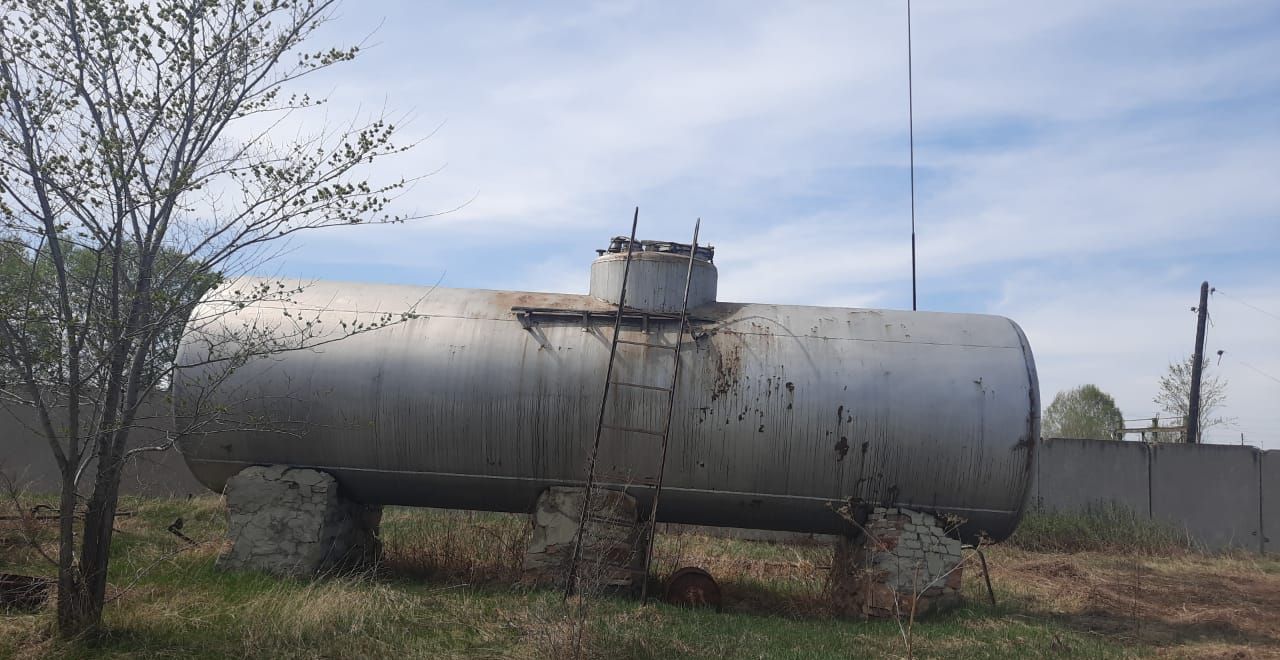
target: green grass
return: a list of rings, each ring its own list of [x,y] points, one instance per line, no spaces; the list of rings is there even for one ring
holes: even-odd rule
[[[1085,513],[1052,513],[1035,510],[1027,512],[1009,543],[1023,549],[1041,552],[1102,552],[1120,554],[1166,555],[1199,551],[1198,545],[1184,532],[1171,525],[1156,521],[1118,504],[1098,505]]]
[[[528,529],[521,516],[389,508],[384,521],[385,558],[376,572],[307,581],[219,571],[214,566],[225,525],[219,500],[208,496],[189,501],[127,500],[122,507],[137,514],[119,521],[110,579],[116,599],[106,609],[104,632],[94,638],[63,642],[52,635],[51,613],[0,613],[0,658],[338,658],[361,657],[434,658],[560,658],[570,653],[574,636],[574,608],[562,602],[559,592],[513,587]],[[680,533],[660,539],[659,570],[690,564],[711,567],[726,593],[726,613],[682,609],[660,604],[639,609],[633,600],[604,598],[593,602],[584,640],[587,658],[826,658],[906,656],[898,623],[850,621],[830,616],[822,596],[830,550],[821,546],[760,543]],[[1001,605],[988,606],[975,573],[966,579],[967,597],[965,605],[914,624],[914,653],[919,657],[976,658],[1007,657],[1129,657],[1159,650],[1118,636],[1093,633],[1080,617],[1064,616],[1015,581],[996,579]],[[32,553],[13,543],[13,530],[0,529],[3,571],[51,574]],[[164,529],[177,517],[183,517],[185,534],[203,543],[192,549]],[[991,558],[1000,579],[999,549]]]

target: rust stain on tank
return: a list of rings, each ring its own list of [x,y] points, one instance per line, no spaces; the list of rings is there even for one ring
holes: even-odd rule
[[[835,446],[835,450],[837,453],[836,461],[839,462],[843,461],[849,450],[849,443],[847,437],[842,436],[839,441]]]
[[[740,380],[741,366],[741,347],[736,345],[726,350],[717,351],[714,369],[714,380],[712,388],[712,397],[713,401],[726,394]]]

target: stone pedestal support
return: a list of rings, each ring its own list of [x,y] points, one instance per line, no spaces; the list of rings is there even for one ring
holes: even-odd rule
[[[233,546],[218,559],[218,568],[230,570],[257,570],[279,575],[309,576],[337,568],[355,567],[376,559],[382,548],[377,533],[382,508],[367,506],[344,497],[335,479],[325,472],[274,465],[248,467],[227,481],[224,491],[228,512],[228,534]]]
[[[899,508],[876,507],[864,525],[865,533],[855,540],[837,540],[832,567],[833,603],[840,614],[865,618],[906,618],[923,614],[959,602],[962,579],[962,553],[960,541],[948,535],[943,523],[930,514]]]
[[[593,522],[588,525],[584,533],[584,547],[579,563],[579,584],[585,588],[630,588],[638,585],[633,571],[644,566],[643,556],[644,544],[640,542],[640,527],[637,523],[637,504],[634,497],[619,491],[597,489],[591,499]],[[538,498],[533,516],[533,530],[523,565],[523,583],[533,585],[563,587],[575,540],[585,489],[580,487],[556,487],[546,489]]]

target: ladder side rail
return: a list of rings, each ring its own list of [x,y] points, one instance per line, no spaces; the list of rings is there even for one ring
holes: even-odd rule
[[[656,532],[656,516],[662,489],[669,443],[669,437],[674,409],[674,400],[680,372],[681,352],[687,321],[687,312],[693,265],[697,250],[700,227],[700,217],[695,224],[689,256],[679,325],[674,354],[674,365],[671,386],[668,392],[668,410],[661,442],[661,457],[658,468],[657,483],[655,487],[650,513],[647,524],[647,532],[645,562],[640,601],[642,606],[648,601],[648,578],[652,565],[652,557]]]
[[[610,385],[625,304],[626,287],[633,254],[638,217],[638,207],[635,208],[619,297],[604,386],[591,455],[588,465],[586,485],[572,552],[564,595],[565,600],[571,595],[575,587],[576,573],[581,555],[584,530],[590,510],[590,502],[598,454],[604,423],[604,417],[610,391]]]

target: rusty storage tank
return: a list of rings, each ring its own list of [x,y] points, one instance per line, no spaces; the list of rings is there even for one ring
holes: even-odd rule
[[[832,534],[846,529],[831,507],[850,498],[956,515],[965,520],[966,536],[982,531],[999,540],[1013,531],[1026,501],[1039,422],[1038,384],[1032,354],[1022,330],[1008,318],[985,315],[718,302],[712,249],[698,249],[690,298],[691,332],[679,337],[669,314],[680,309],[689,245],[647,241],[637,247],[629,280],[622,338],[661,344],[684,342],[660,517],[661,521]],[[221,431],[187,437],[179,445],[194,475],[213,491],[246,465],[280,463],[332,472],[353,497],[371,503],[525,512],[548,485],[583,483],[604,383],[626,243],[616,238],[591,265],[590,295],[578,295],[328,282],[313,283],[290,304],[263,303],[226,311],[212,294],[192,318],[214,318],[213,323],[188,327],[178,363],[198,364],[214,344],[239,331],[293,333],[309,320],[337,332],[341,324],[414,309],[417,318],[309,350],[249,362],[212,390],[213,366],[185,368],[175,380],[179,416],[186,401],[209,399],[238,419],[273,420],[273,426],[223,422]],[[672,351],[620,343],[615,380],[662,385],[671,378]],[[637,428],[661,428],[666,392],[616,387],[609,418]],[[655,439],[637,433],[600,458],[607,469],[645,474],[656,464]],[[651,491],[636,481],[619,479],[645,501]]]

